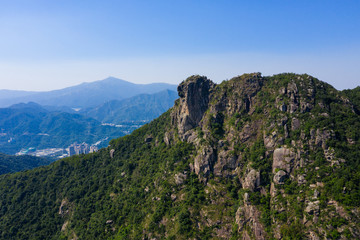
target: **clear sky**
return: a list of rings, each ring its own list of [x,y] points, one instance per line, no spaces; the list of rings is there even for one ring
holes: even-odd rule
[[[50,90],[102,79],[111,76],[137,83],[164,82],[177,84],[190,75],[195,74],[205,75],[216,82],[249,72],[262,72],[264,76],[284,72],[308,73],[331,84],[338,89],[351,88],[360,85],[360,1],[354,0],[251,0],[244,1],[238,0],[168,0],[118,1],[30,0],[0,0],[0,89],[43,90]]]

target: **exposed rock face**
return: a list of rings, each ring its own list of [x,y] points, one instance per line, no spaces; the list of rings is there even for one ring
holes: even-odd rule
[[[62,216],[64,216],[69,213],[69,202],[66,198],[64,199],[63,199],[59,208],[58,214]]]
[[[216,160],[216,155],[213,148],[212,148],[208,146],[203,148],[199,155],[195,158],[194,163],[194,169],[196,174],[199,174],[200,172],[204,173],[205,176],[209,175],[213,168],[213,166]]]
[[[327,130],[320,131],[322,130],[318,129],[317,129],[316,133],[315,144],[322,147],[324,149],[328,148],[327,147],[326,141],[330,139],[332,134],[331,131]]]
[[[110,158],[112,159],[114,157],[115,149],[111,149],[110,152]]]
[[[273,178],[275,184],[284,184],[286,176],[287,176],[287,173],[285,171],[281,170],[280,170],[275,174],[274,179]]]
[[[256,190],[254,189],[260,186],[260,172],[257,171],[253,169],[250,169],[247,173],[243,181],[242,180],[242,185],[244,189],[248,189],[252,191]]]
[[[294,161],[296,156],[293,150],[286,147],[282,147],[274,150],[273,157],[273,165],[272,170],[273,168],[273,173],[277,173],[274,171],[277,169],[284,170],[288,173],[290,173],[292,164]]]
[[[308,203],[305,209],[305,212],[309,214],[313,214],[318,215],[319,213],[319,206],[320,202],[318,201],[314,201],[316,202],[308,202]]]
[[[238,165],[237,161],[238,161],[237,157],[235,156],[231,156],[231,154],[229,154],[229,151],[221,151],[218,155],[216,163],[214,167],[214,175],[217,176],[228,176],[232,175],[232,170],[235,170]]]
[[[289,102],[289,107],[288,109],[289,113],[293,113],[297,110],[299,106],[298,99],[299,98],[297,85],[296,84],[295,82],[292,82],[288,84],[287,89],[287,95],[290,101]]]
[[[173,117],[173,122],[177,124],[179,134],[182,136],[187,131],[197,126],[202,118],[204,113],[208,108],[210,92],[215,85],[213,82],[205,77],[197,76],[193,76],[182,82],[178,87],[178,93],[180,97],[179,102],[179,108],[177,113]]]
[[[293,118],[292,120],[292,124],[291,128],[292,130],[296,130],[300,128],[300,120],[296,118]]]
[[[299,175],[298,178],[298,183],[299,185],[307,183],[306,182],[306,180],[304,175]]]
[[[260,219],[261,214],[255,206],[245,204],[245,206],[243,207],[239,207],[236,213],[235,220],[239,227],[239,229],[240,233],[244,229],[245,225],[248,225],[251,229],[255,237],[255,239],[266,239],[266,233]]]
[[[93,155],[62,160],[48,168],[36,170],[30,182],[23,179],[31,176],[32,172],[1,177],[0,200],[0,227],[4,239],[13,239],[3,234],[18,234],[12,230],[8,231],[9,222],[20,222],[23,215],[35,212],[35,217],[26,222],[35,221],[38,226],[48,226],[59,231],[49,239],[60,235],[61,222],[55,219],[54,225],[48,225],[49,214],[44,215],[36,209],[41,201],[33,194],[39,195],[44,191],[51,194],[44,195],[45,202],[50,208],[55,196],[53,211],[63,222],[62,232],[69,239],[76,239],[75,230],[81,239],[92,239],[96,236],[112,239],[120,238],[133,239],[207,239],[360,239],[360,208],[356,200],[359,193],[356,171],[358,167],[360,114],[353,112],[348,100],[337,97],[341,93],[306,75],[284,74],[277,76],[263,77],[257,73],[239,76],[216,85],[205,77],[193,76],[182,83],[178,88],[180,98],[169,112],[128,137],[112,141],[109,147]],[[6,204],[15,202],[23,205],[18,213],[1,215],[17,206]],[[46,186],[36,185],[45,179]],[[32,239],[48,237],[25,236]],[[20,215],[16,219],[10,215]],[[30,231],[36,228],[32,225]]]
[[[183,184],[186,179],[187,179],[187,175],[183,173],[177,173],[179,174],[175,174],[175,182],[178,186],[179,185]]]
[[[303,225],[308,229],[303,232],[308,238],[317,239],[326,235],[326,230],[314,231],[310,224],[320,223],[323,214],[319,199],[324,188],[314,184],[307,185],[314,171],[319,171],[319,167],[311,169],[307,168],[307,164],[314,162],[313,153],[320,148],[324,151],[324,156],[331,167],[339,167],[344,160],[335,158],[334,151],[327,144],[329,139],[334,138],[335,134],[331,127],[319,127],[314,120],[319,116],[330,118],[328,102],[315,97],[318,89],[324,87],[308,76],[297,76],[282,85],[278,88],[273,86],[282,81],[264,78],[257,73],[240,76],[225,82],[217,86],[205,77],[193,76],[184,81],[178,88],[180,98],[171,114],[173,129],[165,133],[164,140],[167,145],[171,145],[178,138],[194,145],[193,162],[190,162],[190,170],[198,175],[199,181],[210,184],[210,179],[215,181],[224,178],[233,182],[237,181],[237,186],[244,188],[243,197],[244,201],[237,210],[234,221],[239,225],[238,231],[244,239],[265,239],[270,238],[281,239],[289,236],[284,236],[283,230],[291,220]],[[271,232],[266,233],[260,217],[262,213],[258,209],[259,197],[263,201],[268,196],[271,214]],[[229,222],[224,223],[223,220],[211,220],[206,216],[209,226],[221,225],[215,235],[220,238],[228,238],[225,233],[230,231]],[[303,219],[289,217],[287,222],[277,218],[286,212],[293,212],[294,204],[298,205],[304,213]],[[175,183],[179,185],[183,184],[184,178],[182,174],[175,174]],[[218,196],[222,194],[208,190],[207,194]],[[299,194],[298,198],[288,198],[292,194]],[[312,194],[302,188],[311,188]],[[297,184],[281,186],[288,182]],[[217,205],[217,201],[212,199],[212,204]],[[349,145],[357,142],[348,140]],[[310,214],[312,219],[307,219]]]
[[[277,140],[276,137],[276,132],[274,131],[273,133],[268,136],[267,136],[265,132],[264,133],[264,144],[267,149],[271,149],[275,147],[276,141]]]
[[[172,141],[172,134],[169,132],[165,132],[164,137],[164,141],[166,145],[170,145]]]

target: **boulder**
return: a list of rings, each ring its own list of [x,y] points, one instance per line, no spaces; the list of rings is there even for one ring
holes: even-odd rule
[[[172,141],[173,137],[172,132],[165,132],[164,137],[164,141],[166,145],[170,145]]]
[[[187,175],[183,173],[178,173],[174,175],[175,182],[178,186],[179,185],[183,184],[186,179],[187,179]]]
[[[311,215],[318,215],[319,213],[319,207],[320,201],[316,201],[312,202],[308,202],[308,203],[305,209],[305,212]]]
[[[307,183],[306,182],[306,180],[304,175],[299,175],[298,178],[298,183],[299,185]]]
[[[62,216],[62,217],[68,214],[70,209],[70,208],[69,204],[70,205],[68,200],[66,199],[67,198],[63,199],[59,208],[58,214]]]
[[[271,149],[275,147],[276,143],[276,136],[277,136],[275,131],[274,130],[273,134],[267,135],[266,135],[265,131],[264,134],[264,144],[267,149]]]
[[[110,158],[113,159],[114,155],[115,149],[111,149],[110,152]]]
[[[252,191],[254,191],[259,185],[260,187],[260,172],[257,171],[253,169],[249,169],[251,170],[248,170],[246,175],[242,182],[242,185],[244,189],[248,189]]]
[[[284,170],[288,173],[290,173],[291,169],[291,165],[292,165],[295,159],[296,155],[293,150],[286,147],[282,147],[274,150],[273,157],[273,165],[272,167],[274,175],[276,173],[275,171],[276,169],[280,169]]]

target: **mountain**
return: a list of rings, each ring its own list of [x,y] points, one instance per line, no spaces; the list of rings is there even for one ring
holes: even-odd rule
[[[36,93],[37,92],[26,91],[10,90],[0,90],[0,98],[1,100],[4,99],[20,97],[23,97],[31,95]]]
[[[85,117],[81,115],[55,111],[53,112],[45,109],[37,103],[31,102],[27,104],[22,103],[14,105],[9,108],[4,108],[0,109],[0,151],[9,154],[14,154],[24,148],[28,148],[32,147],[40,149],[49,148],[64,148],[75,142],[86,142],[91,144],[107,137],[110,139],[125,135],[125,132],[129,130],[128,128],[118,128],[110,126],[104,126],[98,121],[94,119]]]
[[[109,100],[118,100],[127,98],[144,93],[149,94],[155,93],[166,89],[175,90],[177,86],[163,83],[143,84],[136,84],[115,78],[110,77],[103,80],[87,83],[83,83],[79,85],[58,90],[32,93],[18,91],[1,90],[3,94],[7,91],[7,98],[3,97],[0,98],[0,107],[7,107],[14,104],[24,102],[35,102],[41,105],[58,106],[66,106],[72,108],[83,108],[94,107]],[[14,97],[10,97],[13,92]]]
[[[127,99],[121,100],[114,100],[107,102],[89,110],[81,113],[88,117],[90,117],[102,122],[119,124],[125,121],[140,121],[142,120],[149,121],[159,116],[173,106],[174,102],[178,97],[176,92],[169,90],[165,90],[160,92],[152,94],[141,94]]]
[[[334,239],[360,239],[360,117],[354,105],[344,92],[338,91],[328,84],[308,75],[282,74],[265,77],[257,72],[236,77],[217,85],[205,77],[192,75],[178,86],[179,99],[169,111],[129,135],[111,141],[110,146],[92,154],[77,156],[56,161],[48,166],[24,172],[0,176],[0,238],[5,239]]]
[[[47,165],[50,164],[50,161],[42,158],[31,156],[26,155],[22,156],[12,156],[1,153],[0,154],[0,175],[3,174],[16,172],[35,168],[41,166]]]

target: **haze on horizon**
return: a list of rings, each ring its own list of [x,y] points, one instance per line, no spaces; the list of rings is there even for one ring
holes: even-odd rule
[[[197,74],[205,75],[217,82],[248,72],[262,72],[264,76],[285,72],[307,73],[331,84],[338,89],[353,88],[359,85],[360,39],[360,2],[347,0],[343,1],[296,1],[204,1],[129,1],[75,1],[16,0],[14,1],[2,1],[0,11],[0,89],[40,91],[58,89],[88,82],[96,81],[111,76],[135,83],[163,82],[177,84],[190,75]]]

